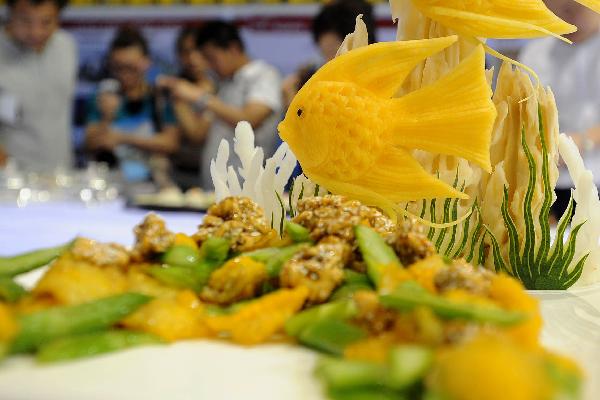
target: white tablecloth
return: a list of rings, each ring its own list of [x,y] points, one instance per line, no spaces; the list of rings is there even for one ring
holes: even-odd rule
[[[56,245],[67,242],[77,236],[83,236],[102,241],[115,242],[130,246],[134,240],[133,229],[144,217],[148,211],[124,207],[124,202],[118,201],[109,203],[99,204],[87,207],[82,203],[57,203],[35,204],[22,208],[11,205],[0,204],[0,255],[9,255],[42,247]],[[156,212],[166,220],[169,228],[173,231],[178,232],[193,233],[201,221],[202,217],[201,213]]]

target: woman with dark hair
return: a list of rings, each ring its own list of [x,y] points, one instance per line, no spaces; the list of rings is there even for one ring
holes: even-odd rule
[[[376,43],[376,25],[372,5],[364,0],[336,0],[324,6],[313,20],[311,30],[314,43],[319,48],[321,63],[317,64],[313,63],[302,66],[299,70],[285,79],[283,85],[284,100],[288,105],[300,88],[320,66],[320,65],[333,59],[346,36],[354,31],[357,16],[361,14],[369,34],[369,43]]]
[[[172,176],[173,180],[181,189],[186,190],[200,185],[200,173],[202,148],[212,121],[208,113],[199,113],[194,109],[193,104],[171,96],[177,121],[180,129],[181,145],[178,152],[171,156]],[[194,26],[188,26],[181,29],[176,42],[176,51],[180,68],[179,77],[199,87],[204,91],[211,93],[215,93],[215,84],[209,73],[209,67],[207,62],[198,47],[198,28]],[[163,83],[167,82],[172,78],[161,78]]]

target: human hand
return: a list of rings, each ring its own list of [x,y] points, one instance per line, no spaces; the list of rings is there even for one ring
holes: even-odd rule
[[[298,87],[300,83],[300,78],[298,74],[294,73],[285,78],[282,83],[282,90],[284,98],[287,104],[291,103],[292,100],[298,91]]]
[[[97,101],[98,108],[101,116],[101,119],[106,122],[112,122],[115,118],[118,111],[121,103],[121,99],[119,95],[115,93],[109,92],[106,92],[98,94]]]
[[[203,88],[185,80],[169,76],[162,76],[157,79],[157,86],[160,88],[169,90],[174,98],[177,100],[184,101],[190,103],[194,102],[203,95],[207,93],[207,90]]]
[[[89,149],[94,150],[107,150],[111,151],[121,143],[122,135],[117,132],[110,129],[104,124],[98,124],[89,127],[87,130],[86,143]]]

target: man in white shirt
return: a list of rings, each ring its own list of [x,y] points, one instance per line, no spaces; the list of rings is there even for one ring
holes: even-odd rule
[[[58,167],[70,167],[72,163],[71,120],[74,89],[76,82],[77,64],[76,45],[71,36],[59,29],[60,13],[66,4],[66,0],[7,0],[8,20],[5,26],[0,29],[0,105],[2,109],[0,113],[0,165],[9,157],[13,158],[23,167],[34,170],[51,170]]]
[[[521,52],[520,61],[532,68],[537,72],[543,85],[549,85],[554,92],[559,112],[560,130],[572,136],[582,151],[586,164],[596,175],[596,184],[600,186],[600,111],[600,15],[570,0],[547,0],[546,3],[551,10],[568,22],[579,27],[578,31],[566,37],[573,42],[573,46],[554,38],[547,38],[531,41]],[[558,217],[568,204],[572,183],[566,170],[562,168],[557,187],[557,202],[555,207]]]
[[[282,109],[281,80],[279,72],[273,67],[262,61],[252,59],[246,54],[243,42],[236,27],[232,24],[218,21],[208,23],[201,27],[198,33],[198,45],[209,64],[218,77],[216,96],[186,81],[169,78],[161,82],[164,86],[170,88],[174,97],[192,102],[198,111],[205,111],[206,118],[213,119],[205,142],[202,158],[202,183],[205,188],[212,188],[212,180],[210,176],[210,162],[216,155],[221,139],[233,140],[235,127],[239,121],[247,121],[255,128],[256,144],[263,147],[267,157],[273,152],[277,142],[277,127]]]

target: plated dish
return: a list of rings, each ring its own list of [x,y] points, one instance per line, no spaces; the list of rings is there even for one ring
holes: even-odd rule
[[[481,38],[516,38],[566,34],[575,29],[551,13],[541,1],[524,2],[527,9],[503,1],[451,2],[392,0],[393,16],[401,18],[399,41],[366,46],[366,29],[359,16],[355,32],[346,39],[337,58],[323,66],[297,94],[279,130],[284,142],[270,159],[254,143],[254,135],[249,123],[238,124],[232,148],[241,165],[229,165],[230,145],[224,140],[211,166],[216,202],[193,235],[171,232],[162,220],[151,213],[135,229],[136,240],[132,248],[80,238],[61,247],[1,259],[0,343],[5,357],[30,353],[38,363],[65,362],[129,348],[189,340],[250,346],[273,345],[311,348],[307,362],[314,371],[310,398],[351,399],[494,400],[504,398],[530,400],[582,399],[585,379],[595,371],[588,357],[564,344],[581,338],[584,331],[592,340],[597,331],[598,299],[592,286],[600,280],[600,198],[574,142],[559,133],[556,105],[550,90],[541,87],[534,72],[488,47]],[[571,204],[559,223],[553,240],[548,218],[561,156],[576,184]],[[12,277],[49,263],[50,267],[30,291],[19,287]],[[485,52],[505,60],[494,92],[484,65]],[[542,312],[550,323],[544,338],[566,352],[560,356],[541,345]],[[283,195],[298,160],[305,174],[291,181],[289,199]],[[557,299],[545,298],[542,311],[536,298],[553,295],[526,291],[559,290]],[[598,347],[584,339],[586,352],[597,354]],[[599,1],[585,0],[584,4],[598,10]],[[574,330],[556,327],[571,320]]]
[[[352,398],[358,394],[386,398],[432,398],[449,395],[467,399],[473,388],[464,377],[482,374],[481,390],[500,394],[512,387],[515,398],[542,398],[542,394],[562,393],[576,399],[581,389],[581,370],[572,362],[543,350],[538,341],[541,324],[538,304],[515,279],[471,266],[463,260],[450,260],[437,254],[435,248],[418,226],[408,222],[398,226],[377,210],[337,196],[309,197],[299,202],[294,220],[285,223],[283,238],[270,227],[261,209],[247,198],[227,198],[211,208],[197,232],[191,236],[171,233],[160,218],[150,214],[135,230],[137,240],[132,249],[79,238],[66,247],[44,250],[12,259],[12,276],[56,258],[31,292],[19,295],[4,289],[5,296],[14,305],[2,307],[2,324],[6,354],[34,353],[40,363],[66,361],[135,346],[188,339],[225,340],[247,346],[284,341],[298,343],[329,355],[317,361],[316,372],[330,398]],[[495,373],[510,367],[523,369],[518,378]]]

